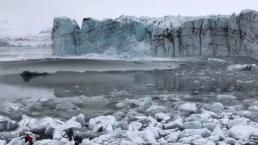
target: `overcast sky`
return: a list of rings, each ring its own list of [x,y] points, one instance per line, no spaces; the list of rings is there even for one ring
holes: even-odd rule
[[[76,19],[80,23],[83,17],[92,17],[100,19],[105,18],[114,18],[122,15],[146,16],[159,17],[167,15],[174,15],[193,16],[215,14],[231,14],[234,12],[239,13],[243,9],[249,9],[258,10],[258,0],[0,0],[0,21],[7,20],[13,24],[14,23],[27,29],[33,31],[37,31],[44,28],[51,26],[53,18],[59,16],[67,16]]]

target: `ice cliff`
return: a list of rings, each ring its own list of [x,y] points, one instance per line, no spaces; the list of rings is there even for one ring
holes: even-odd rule
[[[54,25],[52,31],[52,35],[54,55],[64,56],[65,55],[82,55],[88,53],[103,53],[109,50],[119,53],[127,52],[132,53],[144,52],[145,55],[164,57],[191,56],[210,56],[214,57],[219,56],[250,56],[258,59],[258,12],[251,10],[243,10],[239,15],[234,14],[227,16],[218,15],[214,16],[198,17],[178,17],[168,16],[161,18],[136,17],[122,16],[116,19],[108,19],[100,21],[90,18],[84,18],[81,28],[79,26],[75,21],[65,17],[59,17],[54,19]]]

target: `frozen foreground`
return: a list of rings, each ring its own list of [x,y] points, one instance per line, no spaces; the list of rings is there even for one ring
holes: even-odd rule
[[[258,102],[253,99],[242,100],[242,104],[234,95],[217,95],[213,103],[205,103],[185,101],[187,99],[191,100],[192,95],[178,94],[167,94],[167,95],[141,96],[143,98],[137,99],[126,99],[116,104],[117,111],[112,114],[99,116],[94,118],[86,119],[82,114],[75,116],[68,120],[63,120],[56,118],[47,117],[39,118],[33,118],[23,115],[21,120],[17,122],[7,117],[1,116],[0,134],[0,138],[5,140],[1,140],[0,144],[3,145],[8,141],[8,145],[22,145],[24,144],[19,137],[23,132],[28,131],[42,135],[35,143],[35,145],[68,145],[73,143],[68,141],[68,139],[63,137],[64,131],[69,128],[74,128],[78,134],[84,137],[83,145],[112,144],[130,145],[139,144],[166,144],[181,145],[185,144],[204,145],[216,145],[214,144],[224,145],[229,144],[244,145],[258,144],[258,126],[257,122]],[[19,108],[14,104],[6,104],[7,108],[15,110]],[[49,101],[49,99],[38,101],[38,103],[43,103]],[[229,102],[234,102],[235,105],[225,106]],[[121,93],[118,95],[128,95],[128,93]]]
[[[31,132],[35,134],[35,145],[64,145],[75,144],[62,136],[67,128],[74,128],[75,132],[84,138],[83,145],[111,144],[132,145],[152,144],[193,145],[214,145],[219,144],[254,145],[258,143],[258,105],[257,92],[258,64],[257,60],[244,57],[222,59],[216,58],[183,58],[166,61],[140,61],[73,59],[54,59],[0,62],[0,71],[0,145],[21,145],[25,144],[19,137],[26,132]],[[22,75],[24,71],[28,71],[27,76]]]

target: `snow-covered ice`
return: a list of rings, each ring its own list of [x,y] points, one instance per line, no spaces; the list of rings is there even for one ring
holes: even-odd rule
[[[258,123],[248,118],[237,115],[229,108],[225,108],[219,112],[210,110],[207,110],[207,105],[211,106],[212,103],[203,103],[197,102],[194,104],[185,103],[181,104],[182,108],[176,105],[181,103],[172,101],[160,99],[156,100],[154,95],[149,97],[136,99],[125,99],[118,103],[123,105],[116,105],[119,107],[113,114],[100,116],[91,118],[87,121],[82,113],[66,121],[55,118],[48,117],[42,118],[34,118],[23,115],[22,119],[18,123],[18,128],[13,131],[0,132],[0,137],[8,136],[13,138],[9,145],[16,145],[23,142],[18,140],[19,134],[25,131],[43,131],[43,133],[53,136],[53,139],[45,139],[36,141],[35,144],[40,145],[51,144],[55,145],[70,144],[67,139],[63,137],[64,131],[69,128],[73,128],[84,137],[82,145],[95,144],[158,144],[178,144],[176,145],[191,144],[199,145],[208,144],[212,145],[219,144],[241,144],[252,143],[258,134]],[[167,104],[174,104],[172,108],[165,105],[163,109],[151,114],[147,109],[154,108],[158,108],[152,106],[159,106],[160,103]],[[184,110],[181,111],[177,110],[180,108]],[[199,109],[196,111],[197,105]],[[184,111],[188,112],[186,115]],[[123,114],[122,116],[117,114]]]

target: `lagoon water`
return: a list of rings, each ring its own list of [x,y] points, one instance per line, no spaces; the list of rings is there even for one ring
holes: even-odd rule
[[[228,66],[236,64],[258,64],[256,60],[248,58],[242,57],[222,58],[218,59],[211,58],[197,57],[188,59],[174,59],[163,61],[120,60],[84,59],[58,58],[27,59],[11,61],[4,61],[0,62],[0,98],[6,101],[17,102],[30,98],[44,98],[53,97],[57,100],[79,100],[75,103],[71,103],[74,107],[78,107],[81,111],[90,116],[95,116],[113,111],[115,103],[127,98],[137,98],[142,96],[166,94],[187,94],[192,96],[187,99],[204,102],[214,101],[216,94],[232,94],[238,97],[238,99],[244,99],[257,96],[258,92],[258,76],[255,69],[251,71],[235,70],[228,70]],[[25,112],[29,115],[41,116],[58,114],[62,117],[67,118],[75,114],[69,112],[64,115],[63,113],[51,112],[48,109],[43,111],[37,110],[37,113],[30,111]],[[77,97],[86,99],[86,103],[78,104],[81,100]],[[25,72],[29,72],[29,75],[21,75]],[[1,51],[1,55],[4,56],[4,51]],[[64,104],[63,108],[70,106]]]

